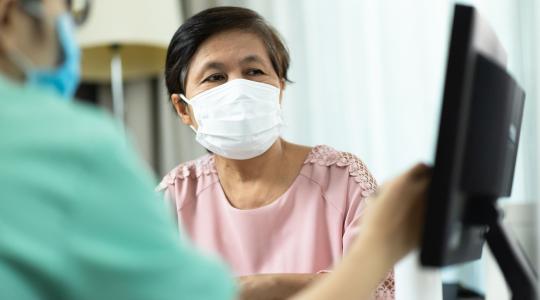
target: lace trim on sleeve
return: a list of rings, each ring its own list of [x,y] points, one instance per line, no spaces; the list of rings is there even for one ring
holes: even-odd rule
[[[395,286],[394,273],[393,270],[381,284],[380,284],[375,292],[375,300],[394,300],[395,298]]]
[[[214,157],[213,155],[208,155],[196,160],[190,161],[180,165],[165,176],[160,183],[156,188],[156,191],[160,192],[164,190],[170,186],[174,184],[177,179],[183,180],[189,177],[193,178],[197,178],[206,175],[217,173],[215,166]]]
[[[349,173],[355,182],[359,183],[364,191],[362,194],[367,197],[377,188],[377,182],[370,173],[366,165],[356,156],[350,153],[337,151],[331,147],[325,146],[316,146],[311,152],[306,159],[305,164],[311,163],[326,166],[336,165],[343,168],[348,168]]]

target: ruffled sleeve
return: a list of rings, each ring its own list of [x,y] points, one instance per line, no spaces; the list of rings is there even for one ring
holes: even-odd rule
[[[214,158],[211,154],[198,159],[181,164],[165,175],[159,184],[155,189],[155,191],[162,194],[164,202],[174,216],[174,218],[179,225],[178,221],[179,216],[178,212],[185,204],[196,200],[197,191],[201,189],[201,182],[204,186],[205,178],[217,173],[214,163]]]

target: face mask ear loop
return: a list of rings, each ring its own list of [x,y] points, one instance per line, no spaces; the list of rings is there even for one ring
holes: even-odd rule
[[[190,100],[188,99],[187,98],[185,95],[181,94],[179,94],[180,98],[184,101],[189,105],[193,106]]]
[[[192,102],[188,99],[183,94],[179,94],[180,98],[184,101],[189,105],[193,107]],[[190,127],[195,133],[196,135],[197,133],[197,131],[193,125],[190,125]]]

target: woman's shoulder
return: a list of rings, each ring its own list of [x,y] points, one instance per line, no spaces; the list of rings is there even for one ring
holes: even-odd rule
[[[196,182],[202,177],[211,176],[217,173],[215,166],[214,159],[214,155],[205,155],[205,156],[181,164],[174,168],[168,173],[164,177],[156,188],[156,191],[161,192],[172,186],[174,186],[180,182]]]
[[[377,183],[374,177],[369,170],[366,164],[357,156],[348,152],[343,152],[326,145],[320,145],[313,148],[306,158],[304,164],[309,167],[307,174],[311,179],[319,183],[325,189],[336,185],[337,181],[343,181],[346,177],[348,189],[350,188],[349,183],[351,183],[365,192],[366,196],[377,188]]]

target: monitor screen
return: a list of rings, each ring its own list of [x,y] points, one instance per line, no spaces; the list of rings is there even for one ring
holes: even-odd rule
[[[422,264],[428,266],[442,266],[470,261],[480,258],[487,230],[485,204],[495,202],[498,198],[509,196],[511,191],[522,120],[524,101],[524,92],[506,70],[506,54],[492,29],[479,15],[473,7],[462,5],[456,5],[455,9],[449,49],[441,115],[432,181],[429,187],[424,228],[420,255]]]

